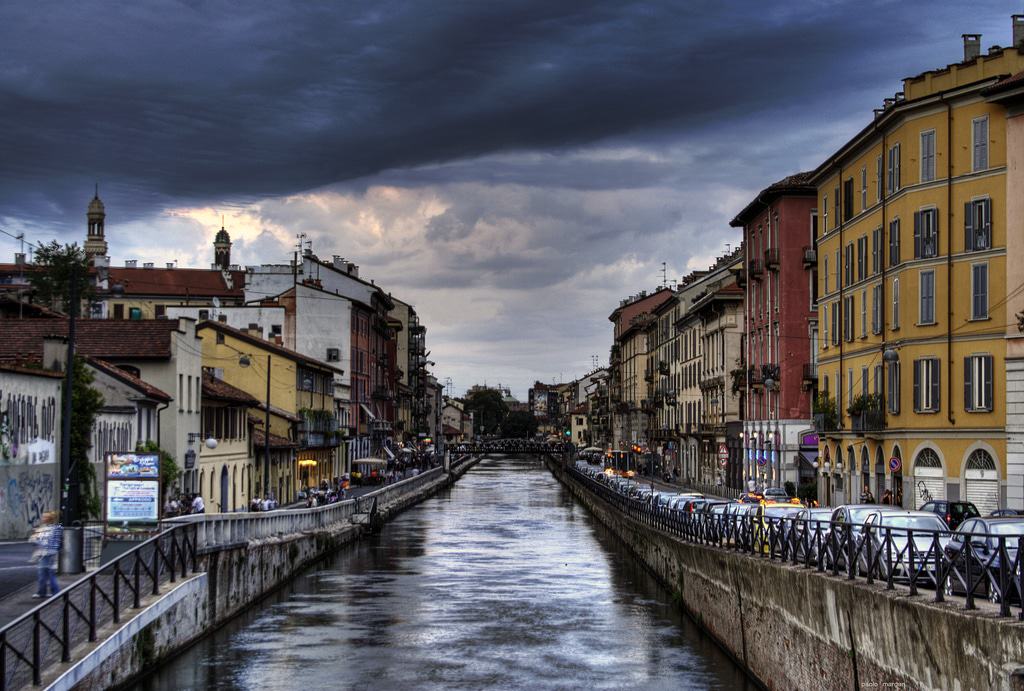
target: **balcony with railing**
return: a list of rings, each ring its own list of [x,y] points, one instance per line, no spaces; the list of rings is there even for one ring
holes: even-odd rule
[[[884,417],[881,396],[878,394],[858,395],[853,401],[848,410],[851,421],[851,428],[853,432],[861,436],[881,432],[884,428]]]
[[[809,246],[805,246],[803,249],[803,267],[806,269],[815,267],[817,264],[817,253],[816,248]]]
[[[764,255],[765,265],[768,270],[777,270],[779,266],[779,252],[778,248],[769,248],[765,250]]]
[[[749,261],[747,269],[748,276],[754,280],[760,280],[763,274],[763,267],[760,259],[753,259]]]
[[[818,375],[816,363],[805,363],[802,368],[802,387],[806,390],[812,389],[817,385]]]
[[[338,419],[334,414],[326,410],[304,409],[299,411],[300,421],[297,426],[298,434],[298,441],[301,447],[312,448],[338,445],[343,435]]]

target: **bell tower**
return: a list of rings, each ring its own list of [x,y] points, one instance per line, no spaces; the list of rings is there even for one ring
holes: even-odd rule
[[[231,263],[230,260],[231,242],[230,237],[222,222],[222,227],[215,236],[214,245],[215,265],[223,271],[228,271]]]
[[[104,205],[98,196],[98,184],[94,197],[89,203],[87,211],[87,236],[84,245],[85,254],[91,264],[96,256],[107,257],[108,247],[105,237],[105,210]]]

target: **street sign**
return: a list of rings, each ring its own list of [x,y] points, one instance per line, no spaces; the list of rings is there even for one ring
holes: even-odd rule
[[[764,466],[768,464],[768,459],[763,450],[759,450],[757,453],[757,464],[760,466]]]
[[[900,457],[892,457],[889,461],[889,467],[891,472],[895,473],[901,470],[902,463]]]
[[[718,456],[721,462],[727,462],[729,455],[728,446],[724,443],[720,443],[718,449]]]

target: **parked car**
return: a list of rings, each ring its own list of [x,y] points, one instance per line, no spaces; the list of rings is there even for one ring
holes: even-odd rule
[[[859,544],[860,536],[863,525],[868,516],[874,513],[878,513],[894,511],[904,511],[901,507],[896,506],[873,504],[849,504],[837,507],[833,510],[828,531],[824,531],[822,537],[822,560],[825,568],[832,568],[834,564],[839,569],[846,569],[847,539],[853,542],[855,551]],[[831,536],[835,530],[836,538]]]
[[[749,513],[753,518],[753,537],[755,550],[764,553],[769,553],[773,547],[779,551],[783,549],[794,525],[791,519],[795,518],[800,511],[801,507],[785,504],[756,505]]]
[[[937,571],[942,562],[945,546],[951,540],[951,534],[946,524],[934,512],[922,511],[880,511],[869,514],[864,523],[873,529],[864,533],[865,539],[870,539],[872,562],[878,564],[879,572],[878,577],[887,579],[891,570],[894,581],[907,582],[911,580],[911,560],[918,579],[922,578],[933,587],[938,581]],[[861,544],[858,555],[859,570],[865,573],[869,570],[868,548]]]
[[[920,509],[924,511],[929,511],[938,515],[942,518],[951,530],[956,530],[962,522],[970,518],[979,517],[980,513],[974,504],[970,502],[956,502],[944,500],[933,500],[925,503]]]
[[[803,508],[795,514],[795,525],[797,545],[797,558],[803,560],[810,560],[810,563],[817,563],[818,545],[824,545],[830,525],[833,509],[829,508]]]
[[[1009,508],[1001,508],[995,510],[990,513],[988,517],[1011,517],[1018,516],[1022,515],[1022,512],[1018,510]]]
[[[776,487],[765,488],[763,496],[766,501],[774,501],[783,503],[787,503],[790,501],[790,497],[788,493],[784,488]]]
[[[964,521],[943,549],[950,564],[950,571],[945,584],[945,594],[966,594],[968,586],[975,595],[984,596],[995,602],[999,600],[1000,590],[999,585],[1001,556],[999,546],[999,536],[1006,536],[1005,545],[1008,570],[1016,562],[1020,536],[1024,536],[1024,517],[996,517],[992,518],[971,518]],[[1008,595],[1012,600],[1020,601],[1020,595],[1016,587],[1016,573],[1010,573],[1008,579],[1011,590]]]

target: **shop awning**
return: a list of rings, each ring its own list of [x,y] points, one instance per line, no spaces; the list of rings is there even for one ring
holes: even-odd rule
[[[386,454],[390,460],[394,460],[395,456],[393,452],[386,446],[384,446],[383,449]]]
[[[369,407],[366,405],[361,403],[360,406],[368,417],[372,420],[376,420],[376,417]]]
[[[384,467],[387,465],[387,461],[383,459],[371,457],[365,457],[351,461],[353,466],[359,465],[378,466]]]
[[[817,451],[800,451],[799,455],[803,461],[814,467],[818,459],[818,455]]]

